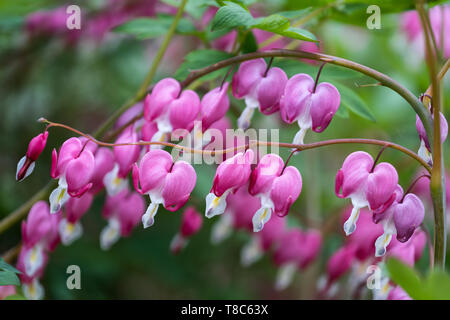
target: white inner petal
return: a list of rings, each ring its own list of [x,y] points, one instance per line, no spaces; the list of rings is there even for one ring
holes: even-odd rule
[[[211,235],[211,243],[214,244],[218,244],[222,242],[230,236],[232,232],[233,218],[232,213],[228,211],[224,213],[226,214],[221,215],[218,221],[213,225]]]
[[[23,287],[23,292],[26,299],[31,300],[39,300],[43,299],[44,295],[44,289],[37,278],[34,278],[31,283],[27,284],[23,284],[22,289]]]
[[[66,218],[64,218],[60,221],[59,226],[59,232],[61,240],[62,243],[67,246],[73,243],[73,242],[81,237],[83,233],[83,229],[81,224],[80,222],[76,222],[75,224],[68,222]]]
[[[142,221],[144,228],[147,228],[153,225],[154,223],[154,219],[157,213],[159,207],[159,203],[157,203],[151,202],[147,209],[146,213],[142,216]]]
[[[230,190],[227,190],[222,196],[218,197],[213,193],[209,193],[206,197],[206,206],[205,215],[207,218],[211,218],[217,215],[223,214],[226,208],[226,198],[230,192]]]
[[[297,264],[295,263],[289,263],[282,265],[279,269],[276,277],[275,288],[275,289],[280,291],[285,289],[290,285],[297,270]]]
[[[128,183],[127,179],[123,179],[118,176],[119,170],[119,166],[116,162],[113,169],[104,176],[103,182],[105,186],[108,196],[112,196],[116,195],[128,187]]]

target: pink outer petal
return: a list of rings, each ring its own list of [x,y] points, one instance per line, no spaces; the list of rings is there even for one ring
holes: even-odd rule
[[[119,210],[118,211],[120,202],[124,202],[129,192],[127,189],[125,189],[113,196],[107,196],[102,209],[102,217],[106,219],[108,219],[117,214],[118,214]]]
[[[372,173],[370,173],[367,179],[367,199],[372,210],[375,210],[381,207],[387,202],[392,202],[395,198],[393,195],[397,187],[398,183],[398,175],[396,170],[391,164],[383,162],[377,165]]]
[[[274,179],[270,196],[274,204],[274,210],[276,214],[280,216],[284,216],[288,214],[291,204],[296,201],[300,194],[302,189],[302,178],[300,173],[297,168],[292,166],[288,166],[280,176]]]
[[[313,131],[317,132],[321,132],[325,130],[331,121],[334,115],[338,109],[340,104],[340,95],[337,89],[333,85],[329,83],[323,82],[318,85],[315,92],[311,96],[311,110],[310,110],[312,121],[312,127]]]
[[[147,95],[145,99],[144,106],[144,116],[147,121],[152,121],[156,119],[164,113],[168,106],[172,101],[176,99],[181,89],[179,83],[175,79],[171,78],[166,78],[159,81],[154,87],[151,94]]]
[[[37,201],[32,207],[28,215],[27,220],[22,223],[22,237],[23,243],[25,247],[31,247],[41,240],[45,239],[50,230],[52,226],[49,219],[50,215],[50,210],[47,202],[43,201]]]
[[[247,183],[251,173],[251,164],[254,155],[252,150],[247,150],[244,154],[241,152],[221,163],[217,169],[215,177],[213,181],[213,185],[211,190],[217,197],[222,196],[224,192],[231,189],[235,190]]]
[[[227,94],[229,83],[225,82],[222,87],[223,88],[218,87],[212,90],[203,96],[201,103],[201,117],[203,132],[207,129],[215,122],[224,117],[229,108],[230,103],[229,98]]]
[[[303,235],[304,238],[301,246],[302,250],[300,257],[299,266],[302,270],[303,269],[307,268],[316,258],[320,251],[322,244],[322,237],[320,232],[316,230],[307,230]]]
[[[404,242],[408,241],[413,234],[415,229],[420,226],[423,221],[425,212],[424,207],[421,200],[414,194],[408,193],[404,198],[403,202],[396,205],[394,215],[394,221],[397,232],[397,238],[400,242]]]
[[[238,70],[234,75],[232,81],[232,90],[233,94],[237,99],[241,99],[252,92],[263,76],[267,66],[264,59],[261,58],[242,62]]]
[[[135,180],[135,187],[137,182],[135,178],[139,178],[140,183],[142,188],[142,193],[146,194],[150,191],[157,189],[163,186],[164,181],[173,163],[171,155],[166,151],[156,149],[158,150],[152,150],[145,154],[140,163],[137,177],[133,174],[134,182]],[[138,189],[135,190],[139,191]]]
[[[248,231],[252,233],[253,227],[252,219],[254,214],[261,206],[259,198],[251,196],[248,191],[246,184],[238,189],[235,193],[230,194],[227,199],[227,207],[230,211],[233,216],[233,226],[235,229]],[[268,221],[270,222],[273,217]]]
[[[314,81],[309,75],[305,74],[297,74],[288,80],[285,87],[284,94],[280,101],[280,111],[282,119],[289,124],[294,122],[300,115],[307,111],[306,105],[311,95],[314,85]]]
[[[26,154],[27,158],[31,159],[32,161],[36,161],[44,149],[47,141],[48,135],[48,131],[44,131],[46,132],[40,134],[32,139],[29,144],[28,149]]]
[[[84,150],[79,157],[71,161],[67,164],[66,171],[66,178],[68,189],[68,193],[72,196],[80,196],[89,189],[92,185],[90,182],[90,180],[94,171],[95,161],[94,157],[90,151]]]
[[[257,86],[257,98],[260,105],[260,110],[265,114],[270,114],[278,111],[279,107],[279,102],[284,92],[285,86],[288,80],[286,73],[282,69],[274,67],[269,70],[266,77],[263,77]]]
[[[351,154],[346,158],[341,169],[338,172],[336,176],[335,188],[335,192],[338,197],[345,198],[356,192],[361,190],[361,188],[365,188],[365,184],[368,175],[373,165],[373,160],[371,156],[365,152],[359,151]]]
[[[189,90],[184,90],[179,98],[176,99],[171,102],[169,108],[169,117],[173,130],[178,129],[185,129],[189,131],[192,129],[194,120],[196,120],[200,110],[200,100],[196,92]]]
[[[196,182],[196,174],[194,168],[188,163],[184,161],[177,161],[173,166],[171,172],[167,174],[162,192],[162,195],[164,199],[164,205],[167,210],[171,211],[175,211],[182,207],[187,201],[191,193],[195,186]]]
[[[146,121],[143,126],[142,125],[141,132],[142,140],[147,141],[151,141],[151,139],[153,136],[158,130],[156,123]]]
[[[78,138],[72,137],[64,142],[59,151],[59,157],[57,151],[53,149],[52,160],[52,178],[58,178],[65,172],[67,164],[72,160],[78,157],[83,147],[81,142]]]
[[[130,235],[132,231],[140,222],[141,218],[145,211],[145,203],[142,197],[138,194],[134,192],[131,192],[119,202],[118,207],[118,218],[120,222],[120,232],[122,237],[126,237]]]
[[[65,207],[66,215],[67,220],[71,223],[74,224],[88,211],[91,206],[93,199],[93,194],[89,192],[78,198],[70,198],[67,203]]]
[[[278,155],[274,154],[267,154],[262,157],[256,167],[252,172],[250,177],[249,192],[252,195],[261,194],[269,192],[272,186],[273,180],[280,175],[282,170],[283,170],[284,164],[283,160]]]
[[[300,229],[292,229],[286,232],[281,238],[276,250],[273,256],[275,264],[278,266],[291,262],[299,263],[301,257],[302,251],[301,247],[304,239],[304,235]]]

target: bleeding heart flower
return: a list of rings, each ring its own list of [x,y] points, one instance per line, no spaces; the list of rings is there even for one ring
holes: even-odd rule
[[[116,195],[111,197],[108,197],[102,212],[104,218],[108,220],[108,225],[103,229],[100,235],[100,245],[103,250],[107,250],[122,237],[128,237],[132,231],[139,223],[145,210],[145,203],[142,197],[137,193],[129,191],[126,189]]]
[[[67,246],[71,244],[82,236],[83,230],[81,223],[79,221],[84,214],[88,211],[91,206],[93,199],[93,195],[89,192],[78,198],[70,198],[66,204],[65,209],[66,217],[62,219],[59,224],[59,233],[62,243]]]
[[[45,147],[47,141],[48,135],[48,131],[44,131],[46,132],[40,134],[32,139],[30,142],[25,156],[20,159],[17,166],[16,177],[16,181],[21,181],[30,175],[33,171],[35,166],[35,162],[38,158],[42,152]]]
[[[246,107],[242,113],[238,120],[238,127],[244,130],[248,128],[255,109],[259,108],[262,113],[268,115],[280,110],[279,102],[284,90],[285,85],[288,79],[285,73],[282,69],[274,67],[267,70],[267,65],[264,59],[260,58],[243,62],[240,66],[238,71],[233,75],[232,86],[234,96],[239,99],[245,99]]]
[[[253,151],[249,149],[243,153],[241,152],[221,163],[218,167],[213,181],[213,185],[210,192],[206,198],[206,207],[205,216],[209,218],[224,213],[227,204],[226,199],[229,194],[245,184],[246,184],[251,173],[251,163],[254,155]]]
[[[367,206],[374,212],[382,212],[391,205],[395,198],[394,192],[397,186],[398,180],[398,175],[394,167],[388,163],[383,162],[374,166],[374,162],[371,156],[365,152],[359,151],[351,154],[346,158],[341,169],[338,172],[336,176],[335,191],[336,195],[341,198],[350,198],[353,205],[353,209],[349,218],[344,224],[344,230],[348,236],[355,231],[360,209]]]
[[[161,150],[150,150],[142,159],[139,166],[136,163],[133,169],[133,179],[135,188],[140,194],[149,194],[151,202],[146,212],[142,217],[144,229],[154,224],[154,218],[158,210],[159,204],[163,204],[166,209],[170,211],[175,211],[182,207],[187,201],[196,184],[196,175],[195,171],[191,165],[184,161],[178,161],[174,163],[171,156],[168,152]]]
[[[330,83],[323,82],[315,86],[315,81],[308,74],[297,74],[288,80],[285,87],[284,93],[280,101],[280,111],[282,119],[289,124],[297,121],[300,128],[293,140],[293,144],[303,144],[304,137],[307,130],[311,128],[314,131],[319,133],[325,130],[328,126],[339,107],[340,103],[340,95],[337,89]]]
[[[287,215],[290,207],[300,194],[302,186],[302,178],[297,168],[291,166],[284,168],[284,162],[277,154],[267,154],[261,158],[258,164],[251,174],[249,189],[250,194],[257,196],[261,199],[261,207],[255,214],[253,218],[253,231],[258,232],[262,230],[264,226],[270,218],[273,211],[278,215],[283,216]]]
[[[111,171],[114,167],[114,155],[110,148],[101,147],[103,148],[98,148],[94,155],[95,161],[94,172],[91,178],[92,186],[90,190],[91,193],[95,194],[99,192],[103,189],[104,185],[103,181],[106,174]]]
[[[65,141],[61,147],[58,155],[55,149],[53,150],[51,175],[53,179],[58,179],[58,186],[50,195],[49,201],[50,203],[50,212],[54,213],[60,210],[69,199],[71,197],[80,197],[92,187],[91,179],[94,173],[95,159],[91,151],[86,147],[89,141],[85,140],[84,145],[80,139],[74,137]]]

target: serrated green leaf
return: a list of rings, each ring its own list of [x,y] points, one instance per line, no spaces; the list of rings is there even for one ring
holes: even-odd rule
[[[277,32],[285,30],[289,28],[290,23],[288,19],[282,16],[277,14],[274,14],[269,16],[255,19],[253,24],[252,27],[255,28],[272,32]]]
[[[307,41],[312,42],[316,42],[318,41],[314,34],[304,29],[299,28],[295,27],[290,27],[287,29],[279,32],[275,32],[283,36],[299,40]]]
[[[338,90],[340,94],[341,98],[341,104],[354,113],[359,116],[366,119],[371,121],[376,122],[376,120],[372,112],[363,99],[357,94],[352,90],[345,86],[338,84],[334,84]]]
[[[243,26],[247,28],[251,26],[254,22],[253,16],[245,9],[240,5],[233,2],[226,2],[225,1],[226,5],[221,7],[217,12],[213,20],[211,30],[213,31],[222,29],[238,27]]]
[[[7,271],[0,271],[0,286],[9,285],[20,285],[20,281],[16,273],[15,272]]]
[[[411,298],[416,299],[429,299],[430,297],[423,285],[422,280],[418,274],[414,269],[394,258],[390,258],[386,264],[387,269],[390,276],[390,279],[403,288],[408,294]]]
[[[0,270],[9,271],[14,273],[21,274],[21,272],[9,264],[5,262],[3,258],[0,258]]]

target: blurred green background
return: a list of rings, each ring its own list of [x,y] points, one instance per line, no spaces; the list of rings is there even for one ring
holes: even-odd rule
[[[36,120],[43,116],[54,121],[66,123],[85,132],[91,132],[138,89],[162,39],[138,40],[134,37],[110,32],[100,41],[81,41],[75,45],[66,45],[62,35],[29,38],[24,28],[24,19],[30,12],[62,5],[60,1],[0,0],[0,146],[0,218],[4,217],[28,199],[50,180],[51,148],[57,148],[71,134],[61,129],[51,130],[46,149],[38,162],[34,173],[22,183],[15,182],[16,163],[25,153],[29,139],[41,132],[43,127]],[[273,289],[276,269],[269,256],[247,269],[239,264],[240,250],[250,237],[245,233],[237,233],[220,245],[214,247],[210,242],[210,230],[217,219],[204,220],[204,226],[180,255],[174,257],[169,250],[170,241],[179,228],[181,214],[161,211],[154,226],[146,230],[138,225],[130,238],[120,240],[111,250],[104,252],[99,248],[99,233],[106,223],[99,215],[105,195],[101,193],[83,220],[84,236],[69,247],[59,246],[51,256],[43,281],[47,299],[147,299],[219,299],[312,298],[317,279],[323,271],[327,259],[342,241],[341,227],[338,223],[327,237],[320,258],[305,272],[296,276],[295,283],[282,293]],[[429,84],[428,74],[422,53],[409,43],[399,27],[399,15],[396,11],[412,7],[410,1],[403,2],[393,9],[385,2],[386,8],[381,4],[382,29],[367,30],[364,0],[355,5],[326,11],[304,26],[320,39],[323,52],[356,61],[385,73],[400,82],[418,96],[426,90]],[[326,66],[320,80],[347,87],[361,98],[355,102],[367,106],[375,121],[360,116],[344,108],[323,134],[307,133],[306,142],[337,138],[372,138],[393,141],[417,152],[419,145],[414,112],[404,100],[389,89],[377,86],[361,87],[357,85],[373,84],[373,80],[341,68]],[[334,178],[344,159],[352,151],[365,150],[375,156],[380,148],[354,145],[339,145],[304,152],[290,162],[298,167],[303,176],[303,192],[290,211],[289,224],[307,227],[320,227],[350,202],[334,196]],[[201,41],[190,36],[176,36],[158,71],[157,79],[173,75],[188,52],[201,47]],[[381,160],[391,162],[398,169],[402,187],[407,188],[418,170],[418,164],[397,151],[386,150]],[[204,198],[211,186],[215,167],[196,166],[198,181],[193,196],[200,212],[204,210]],[[275,116],[265,117],[258,113],[252,125],[256,128],[280,128],[280,141],[290,143],[298,127],[285,125]],[[257,3],[267,14],[287,10],[296,10],[311,5],[311,1],[267,1]],[[299,61],[276,59],[274,64],[284,67],[289,76],[306,71],[314,77],[318,68]],[[66,286],[66,267],[72,264],[79,265],[82,273],[82,290],[68,290]],[[20,242],[20,223],[0,236],[0,253]],[[89,13],[102,10],[107,2],[97,1],[71,1]],[[449,118],[449,102],[450,76],[443,85],[445,116]],[[202,1],[192,0],[193,12],[201,17]],[[445,144],[445,164],[450,169],[448,140]],[[427,269],[428,257],[426,253],[418,266],[423,270]],[[234,100],[235,108],[243,108],[242,102]],[[286,159],[290,150],[281,150],[282,157]],[[235,125],[236,116],[230,111],[230,118]],[[433,223],[430,219],[425,223],[431,228]]]

